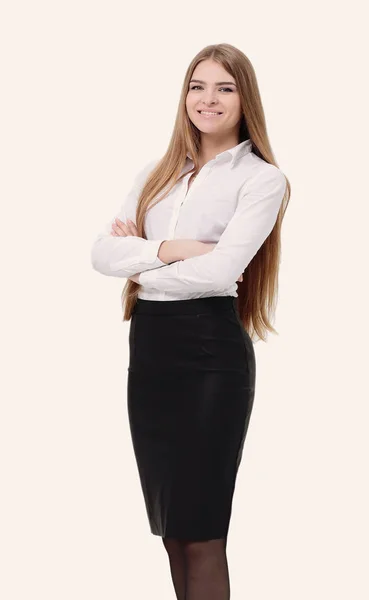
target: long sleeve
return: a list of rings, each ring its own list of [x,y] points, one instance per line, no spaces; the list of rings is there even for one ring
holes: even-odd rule
[[[241,190],[236,210],[214,249],[206,254],[179,261],[161,268],[139,274],[139,283],[146,287],[171,292],[184,292],[222,290],[232,285],[246,268],[274,227],[284,195],[287,183],[284,174],[274,165],[267,164],[262,170],[255,174],[246,182]]]
[[[91,250],[91,262],[94,269],[104,275],[127,278],[136,273],[168,265],[157,257],[161,243],[166,240],[148,240],[135,236],[117,237],[110,234],[114,218],[106,224],[103,231],[99,233],[93,243]],[[127,224],[127,217],[136,223],[136,209],[139,196],[147,177],[157,162],[157,158],[146,165],[135,177],[132,188],[128,194],[117,216],[122,221]]]

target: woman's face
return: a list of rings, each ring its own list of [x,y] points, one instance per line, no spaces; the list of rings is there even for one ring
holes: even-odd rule
[[[203,133],[213,133],[218,135],[225,133],[229,134],[233,130],[238,131],[240,122],[242,115],[241,110],[240,97],[234,79],[221,65],[214,61],[208,59],[199,63],[195,68],[189,84],[189,88],[186,99],[186,108],[190,119],[195,126]],[[221,115],[202,115],[199,111],[221,112]]]

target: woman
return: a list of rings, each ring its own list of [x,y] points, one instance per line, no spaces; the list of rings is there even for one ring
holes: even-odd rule
[[[129,337],[130,357],[127,386],[128,413],[134,449],[151,532],[162,537],[168,556],[177,600],[224,600],[230,597],[226,547],[235,483],[254,400],[256,368],[253,341],[255,334],[265,341],[266,330],[275,331],[270,322],[277,289],[281,222],[291,193],[288,180],[276,165],[267,136],[263,110],[253,66],[242,52],[229,44],[207,46],[193,59],[186,72],[172,139],[164,156],[147,164],[138,174],[121,210],[94,242],[91,256],[93,267],[105,275],[128,278],[123,294],[124,320],[131,320]]]

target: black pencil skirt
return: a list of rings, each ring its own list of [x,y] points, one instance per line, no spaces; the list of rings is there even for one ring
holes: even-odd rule
[[[244,329],[237,310],[236,298],[232,296],[213,296],[186,300],[166,301],[138,299],[130,322],[129,339],[130,354],[127,381],[127,407],[132,441],[150,529],[153,535],[196,541],[227,537],[229,528],[236,477],[240,463],[254,399],[256,367],[253,341]]]

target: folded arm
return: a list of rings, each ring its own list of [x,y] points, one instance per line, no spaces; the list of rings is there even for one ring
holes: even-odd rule
[[[91,250],[91,262],[94,269],[104,275],[127,278],[136,273],[168,265],[158,258],[159,249],[164,240],[148,240],[135,236],[112,236],[111,233],[114,217],[106,225],[103,231],[98,234],[93,243]],[[138,198],[149,174],[157,162],[157,158],[146,165],[136,176],[132,188],[128,194],[119,212],[115,217],[126,223],[128,218],[135,222]]]
[[[147,288],[171,292],[202,291],[223,290],[233,284],[245,269],[271,232],[275,224],[284,195],[286,187],[286,179],[283,173],[273,165],[268,165],[263,171],[258,173],[244,185],[236,210],[214,249],[210,252],[201,256],[197,256],[165,266],[161,268],[141,273],[138,279],[139,283]]]

